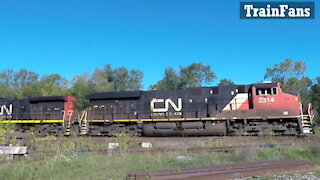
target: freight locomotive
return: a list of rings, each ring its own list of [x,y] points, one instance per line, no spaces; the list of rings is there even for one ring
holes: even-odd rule
[[[189,88],[182,90],[159,91],[155,90],[145,91],[108,92],[88,94],[87,98],[90,103],[90,111],[77,112],[73,105],[77,100],[73,96],[30,98],[19,100],[0,100],[2,120],[3,123],[14,123],[20,131],[35,126],[41,134],[52,134],[106,136],[112,136],[120,132],[125,132],[139,136],[184,136],[233,135],[263,135],[267,134],[280,135],[294,135],[306,133],[314,133],[313,126],[313,114],[311,104],[302,107],[299,96],[283,93],[279,83],[259,83],[255,84]]]
[[[72,125],[67,123],[72,121],[76,121],[75,109],[74,104],[77,100],[74,96],[51,96],[49,97],[40,97],[20,99],[8,99],[0,98],[0,119],[2,123],[10,124],[14,124],[17,131],[24,132],[32,130],[37,132],[40,136],[51,135],[60,135],[62,134],[69,135],[71,128],[65,128]]]

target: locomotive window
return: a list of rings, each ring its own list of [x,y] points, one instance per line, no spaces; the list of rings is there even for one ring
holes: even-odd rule
[[[265,95],[271,95],[271,88],[267,88],[269,89],[266,89],[265,93],[267,94]]]
[[[257,88],[256,91],[256,95],[271,95],[271,88]]]
[[[275,95],[277,94],[277,88],[275,87],[273,88],[272,89],[272,94]]]
[[[256,95],[260,95],[261,93],[261,89],[256,89]]]

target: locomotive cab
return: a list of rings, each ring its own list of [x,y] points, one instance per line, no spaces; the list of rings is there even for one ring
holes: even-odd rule
[[[257,110],[257,114],[262,115],[269,115],[282,117],[283,116],[287,117],[290,116],[299,116],[300,114],[300,109],[299,111],[300,104],[300,100],[299,96],[291,95],[292,94],[283,93],[280,86],[280,83],[265,83],[261,84],[253,84],[252,86],[252,90],[250,98],[251,98],[250,103],[251,101],[251,109]]]

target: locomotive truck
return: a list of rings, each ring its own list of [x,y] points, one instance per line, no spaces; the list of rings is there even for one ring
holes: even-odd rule
[[[234,135],[293,135],[314,133],[313,115],[311,103],[303,107],[299,96],[283,93],[279,83],[259,83],[255,84],[189,88],[182,90],[159,91],[155,90],[92,93],[87,96],[91,106],[88,111],[79,112],[73,107],[77,99],[71,96],[28,98],[20,100],[14,100],[0,99],[2,123],[16,124],[16,129],[24,131],[34,127],[42,135],[52,134],[104,136],[112,136],[120,132],[125,132],[139,136],[185,136]]]

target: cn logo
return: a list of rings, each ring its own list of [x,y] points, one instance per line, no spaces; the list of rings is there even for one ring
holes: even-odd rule
[[[5,112],[7,116],[8,114],[9,116],[12,115],[12,104],[10,104],[8,108],[6,105],[0,105],[0,115],[4,115]]]
[[[150,107],[152,112],[168,112],[169,108],[169,105],[171,105],[174,110],[177,111],[181,111],[182,109],[182,99],[180,98],[178,98],[178,105],[177,105],[170,99],[159,99],[153,98],[150,103]],[[158,103],[164,104],[164,108],[155,108],[155,104]]]

